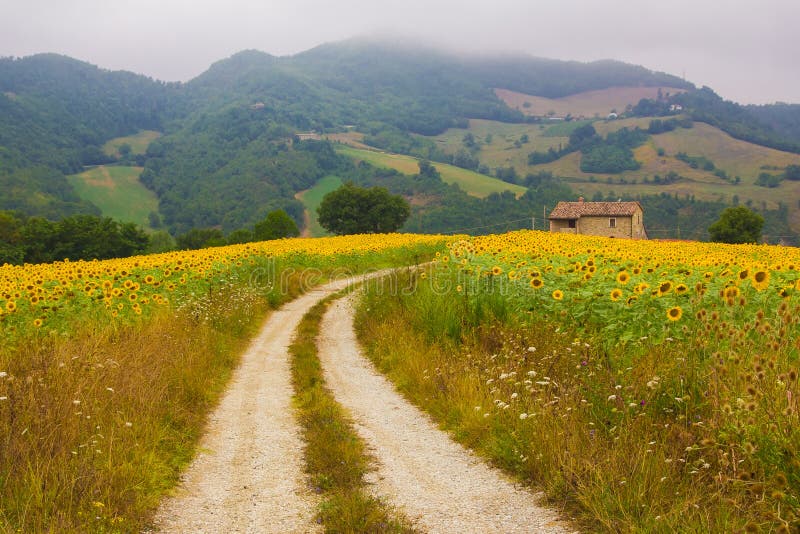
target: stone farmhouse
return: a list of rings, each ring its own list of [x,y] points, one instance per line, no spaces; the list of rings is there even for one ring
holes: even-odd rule
[[[643,220],[643,210],[639,202],[585,202],[582,197],[576,202],[559,202],[549,216],[550,232],[558,232],[635,239],[648,239]]]

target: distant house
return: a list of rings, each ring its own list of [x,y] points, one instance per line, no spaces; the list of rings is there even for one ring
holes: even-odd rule
[[[679,112],[683,110],[683,108],[681,105],[677,104],[671,104],[669,109],[670,109],[671,112]]]
[[[297,138],[301,141],[310,140],[321,140],[321,135],[317,133],[313,132],[305,132],[301,133],[296,133]]]
[[[616,112],[612,112],[607,115],[607,120],[613,120],[618,119],[618,115]]]
[[[585,202],[582,197],[576,202],[559,202],[549,217],[551,232],[559,232],[621,238],[648,239],[643,221],[643,210],[639,202]]]

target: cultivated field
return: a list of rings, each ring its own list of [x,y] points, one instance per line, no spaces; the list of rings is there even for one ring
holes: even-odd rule
[[[534,96],[502,89],[495,89],[495,94],[510,107],[517,109],[527,115],[544,117],[550,115],[557,117],[564,117],[569,114],[574,117],[597,118],[604,118],[613,111],[622,113],[628,105],[635,105],[643,98],[656,99],[660,88],[664,95],[680,93],[685,90],[666,87],[615,87],[606,89],[586,92],[555,99]]]
[[[103,215],[125,222],[133,222],[145,228],[150,227],[149,215],[152,211],[158,213],[158,200],[154,193],[146,188],[138,179],[142,171],[142,167],[98,166],[90,169],[80,174],[68,176],[68,180],[81,198],[90,201],[101,209]]]
[[[800,303],[800,253],[790,247],[644,242],[526,231],[483,237],[453,243],[425,276],[410,277],[414,289],[398,297],[374,288],[363,303],[357,321],[361,339],[376,365],[391,377],[403,393],[461,441],[525,481],[532,481],[585,522],[581,530],[592,532],[790,532],[800,527],[800,439],[798,346]]]
[[[467,193],[476,197],[483,198],[495,192],[511,191],[520,196],[527,190],[523,187],[507,183],[497,179],[471,171],[450,165],[439,163],[432,163],[441,175],[443,181],[447,183],[456,183]],[[365,161],[375,166],[395,169],[401,173],[413,175],[419,173],[418,160],[414,157],[371,150],[364,150],[342,145],[338,145],[335,150],[339,153],[357,160]]]
[[[322,237],[330,234],[326,230],[319,225],[317,217],[317,209],[325,195],[335,190],[342,185],[342,180],[336,176],[326,176],[311,188],[296,195],[305,207],[306,219],[309,224],[307,228],[310,237]]]
[[[149,131],[145,130],[133,135],[113,139],[105,143],[103,147],[103,151],[110,156],[120,157],[118,150],[121,145],[126,144],[131,145],[131,154],[135,155],[140,154],[145,154],[147,148],[151,142],[162,135],[159,131]]]
[[[0,450],[0,532],[146,532],[159,501],[177,482],[182,469],[191,460],[211,409],[216,405],[247,344],[269,310],[326,281],[370,270],[425,262],[446,242],[443,237],[394,234],[313,239],[293,239],[111,260],[0,267],[0,434],[3,440]],[[251,396],[259,399],[276,393],[267,389]],[[280,323],[278,330],[288,342],[293,331],[282,332]],[[292,419],[289,410],[276,416]],[[249,462],[237,461],[239,471]],[[229,508],[219,501],[219,512]]]

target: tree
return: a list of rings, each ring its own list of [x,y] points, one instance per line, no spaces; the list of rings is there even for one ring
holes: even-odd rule
[[[203,229],[194,228],[176,238],[177,246],[179,250],[194,250],[214,246],[221,246],[226,244],[222,231],[217,228],[201,228]]]
[[[786,166],[784,176],[786,180],[796,181],[800,180],[800,165],[792,164]]]
[[[320,225],[327,230],[338,235],[362,233],[387,233],[397,231],[406,221],[410,213],[410,207],[408,203],[402,196],[392,195],[383,187],[375,187],[368,189],[355,186],[352,182],[348,182],[336,190],[324,196],[317,211]]]
[[[711,225],[708,229],[711,241],[718,242],[735,244],[748,243],[755,243],[760,240],[764,223],[764,218],[759,214],[743,206],[725,208],[718,221]]]
[[[254,231],[254,238],[258,241],[263,241],[298,236],[300,232],[296,223],[284,210],[275,210],[267,214],[264,220],[255,224]]]

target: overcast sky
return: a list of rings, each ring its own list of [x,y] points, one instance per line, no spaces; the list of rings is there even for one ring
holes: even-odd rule
[[[800,19],[800,0],[481,0],[169,0],[0,0],[0,56],[23,56],[41,52],[59,52],[110,69],[126,69],[164,80],[187,80],[202,72],[213,62],[243,49],[256,49],[277,55],[292,54],[326,42],[362,35],[390,32],[466,51],[517,51],[543,57],[577,60],[617,59],[682,76],[698,85],[709,85],[725,98],[744,103],[769,103],[777,101],[800,103],[800,41],[796,34]]]

